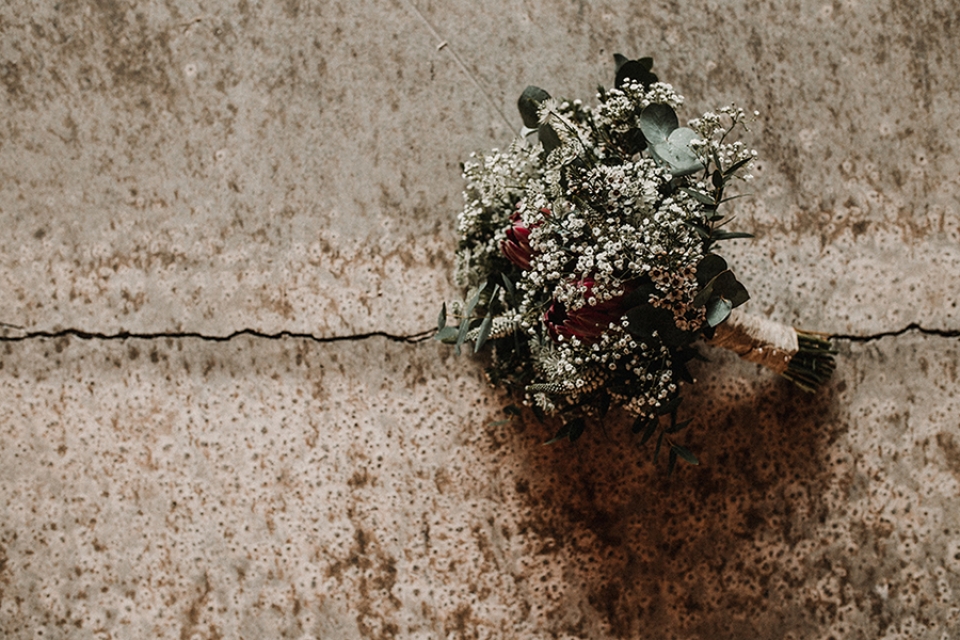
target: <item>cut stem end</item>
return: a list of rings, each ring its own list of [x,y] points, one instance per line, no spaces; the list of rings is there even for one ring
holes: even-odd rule
[[[803,390],[812,393],[825,383],[832,375],[836,367],[834,356],[837,352],[827,337],[819,334],[808,333],[797,330],[798,350],[789,363],[785,371],[781,375]]]

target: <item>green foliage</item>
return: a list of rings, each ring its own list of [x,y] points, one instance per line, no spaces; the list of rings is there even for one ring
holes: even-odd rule
[[[691,143],[699,139],[698,133],[688,128],[681,128],[676,114],[670,105],[654,103],[644,108],[639,117],[640,128],[650,148],[651,153],[657,161],[667,165],[674,176],[684,176],[694,173],[705,167],[691,147]]]
[[[538,87],[531,85],[524,90],[518,101],[518,107],[524,126],[530,129],[537,129],[540,123],[539,112],[539,108],[544,102],[550,98],[550,94]]]

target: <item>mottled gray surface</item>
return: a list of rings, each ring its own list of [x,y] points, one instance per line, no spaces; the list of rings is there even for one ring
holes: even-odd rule
[[[0,352],[0,633],[8,638],[407,638],[948,639],[960,636],[960,409],[957,397],[960,253],[958,89],[960,7],[950,0],[911,2],[458,2],[136,3],[104,0],[0,6],[0,269],[1,321],[20,325]],[[240,331],[311,333],[322,339],[380,332],[403,337],[428,329],[452,287],[453,215],[460,201],[459,163],[469,152],[510,142],[518,92],[533,82],[557,95],[590,98],[597,83],[609,84],[611,56],[654,54],[657,71],[687,97],[687,117],[732,102],[761,112],[747,139],[761,152],[752,198],[736,202],[736,226],[759,236],[726,248],[759,313],[844,335],[835,381],[814,398],[725,354],[713,351],[683,409],[699,418],[683,438],[704,463],[666,478],[617,418],[570,446],[540,446],[552,429],[527,416],[505,420],[506,399],[486,386],[478,363],[432,343],[411,344],[376,336],[338,341],[241,337],[228,341],[167,337],[132,340],[28,337],[38,331],[231,334]]]

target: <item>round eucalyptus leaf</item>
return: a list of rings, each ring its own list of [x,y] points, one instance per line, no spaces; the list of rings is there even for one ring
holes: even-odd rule
[[[722,297],[718,297],[710,301],[707,306],[706,317],[706,321],[710,327],[715,327],[727,319],[731,312],[733,305],[730,301]]]
[[[616,73],[615,86],[618,88],[622,87],[628,80],[632,80],[641,84],[646,88],[658,81],[658,77],[648,69],[652,66],[652,58],[650,61],[650,67],[645,66],[643,62],[631,60],[626,62],[619,66]]]
[[[538,113],[540,105],[545,101],[550,98],[550,94],[544,90],[530,84],[521,95],[518,101],[518,106],[524,126],[531,129],[536,129],[539,125],[539,117]]]
[[[704,286],[724,271],[727,270],[727,263],[720,255],[710,253],[704,256],[697,265],[696,270],[696,278],[701,287]]]
[[[643,109],[639,117],[640,128],[645,138],[651,145],[666,142],[671,133],[678,128],[679,122],[676,114],[670,106],[665,104],[651,104]]]

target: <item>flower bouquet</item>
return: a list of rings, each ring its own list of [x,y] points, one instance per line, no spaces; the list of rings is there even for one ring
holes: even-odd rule
[[[464,207],[458,218],[459,245],[456,256],[456,282],[468,292],[464,301],[441,308],[436,339],[453,344],[458,354],[468,342],[475,352],[489,352],[487,374],[492,382],[520,391],[537,414],[561,414],[564,424],[550,441],[578,439],[590,419],[602,418],[613,404],[635,416],[633,430],[645,443],[659,431],[654,458],[667,438],[671,469],[678,458],[697,463],[695,455],[669,438],[691,422],[677,420],[683,382],[693,383],[687,364],[699,355],[696,344],[701,341],[733,350],[742,357],[768,367],[807,390],[813,390],[832,374],[834,352],[825,336],[805,332],[739,311],[750,296],[716,248],[721,241],[752,236],[727,229],[721,208],[734,181],[746,180],[755,152],[734,138],[747,116],[734,106],[704,114],[681,128],[676,112],[684,99],[652,72],[652,58],[631,60],[617,54],[615,88],[599,91],[595,108],[576,100],[557,100],[538,87],[527,87],[518,103],[524,126],[521,137],[506,149],[472,156],[462,169],[466,184]]]

